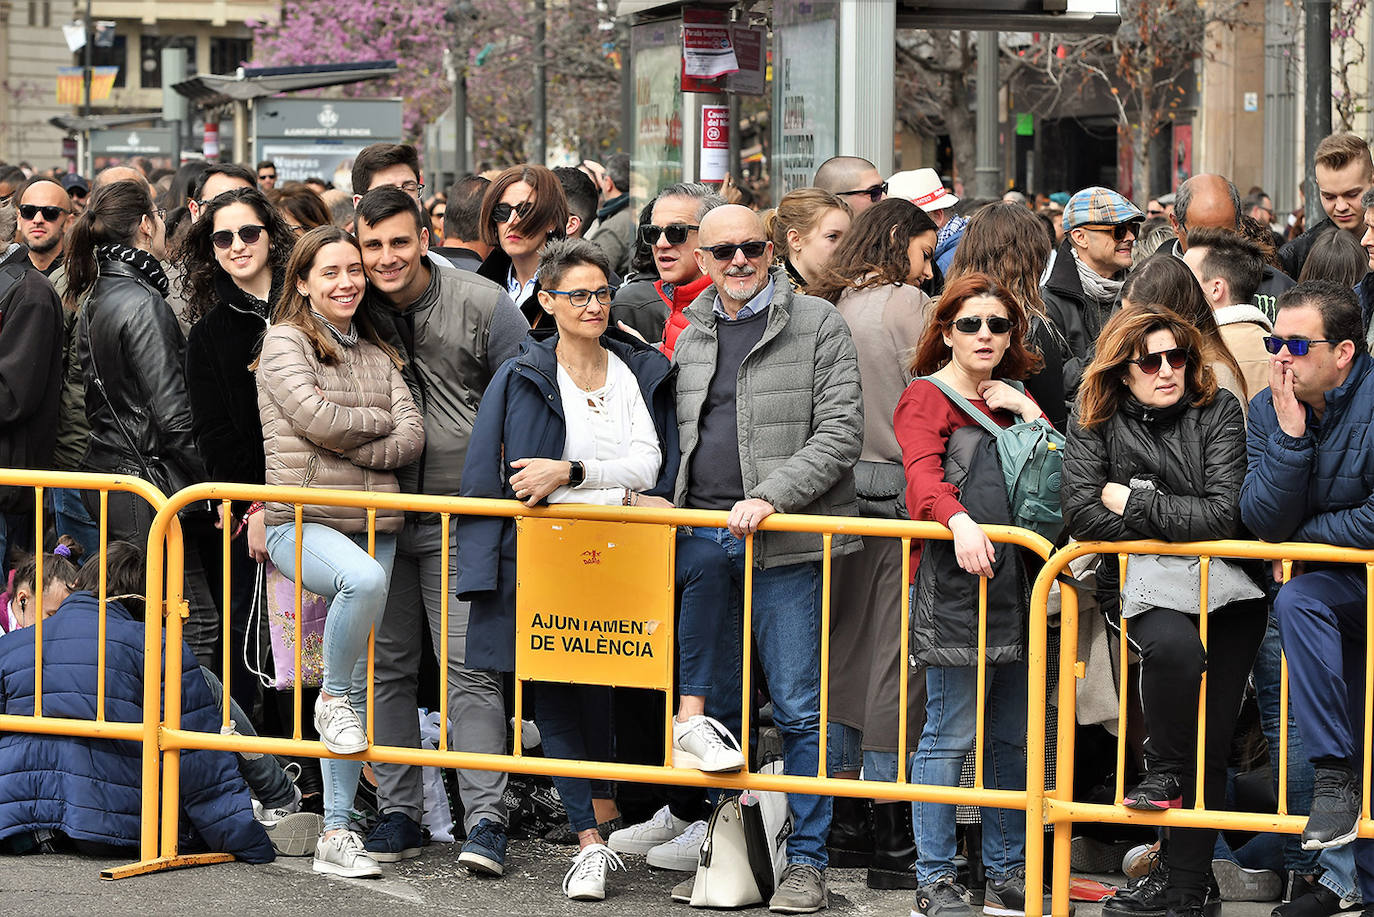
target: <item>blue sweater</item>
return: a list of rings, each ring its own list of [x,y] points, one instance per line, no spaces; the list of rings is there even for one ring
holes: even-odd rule
[[[1308,407],[1305,435],[1294,439],[1279,428],[1269,388],[1259,393],[1251,402],[1247,435],[1248,469],[1240,497],[1242,519],[1251,532],[1267,542],[1293,541],[1323,543],[1356,548],[1374,548],[1374,404],[1374,358],[1358,352],[1345,383],[1326,395],[1326,408],[1319,422]]]
[[[5,732],[0,735],[0,839],[39,828],[59,830],[70,838],[117,846],[137,847],[140,835],[141,743],[131,741]],[[227,852],[253,864],[271,862],[275,855],[263,829],[252,816],[248,790],[230,752],[185,749],[181,753],[181,848]],[[94,721],[96,713],[98,599],[89,592],[76,592],[43,625],[43,715]],[[106,720],[125,723],[142,721],[145,628],[119,602],[107,602],[106,647]],[[32,715],[34,706],[34,627],[0,636],[0,714]],[[182,646],[182,728],[218,734],[221,716],[190,648]]]

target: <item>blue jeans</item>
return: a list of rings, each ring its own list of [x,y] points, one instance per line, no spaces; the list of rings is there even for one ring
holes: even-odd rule
[[[365,721],[367,678],[366,647],[369,633],[384,611],[396,546],[396,535],[377,533],[374,559],[367,554],[367,533],[345,534],[320,523],[303,523],[300,585],[330,601],[323,638],[323,692],[332,696],[347,696],[354,710]],[[363,762],[324,757],[321,762],[324,786],[325,826],[327,830],[347,826]],[[295,569],[295,535],[294,522],[267,528],[267,548],[272,561],[284,575],[291,576]]]
[[[774,722],[782,735],[786,775],[817,776],[820,763],[820,675],[819,666],[821,569],[817,561],[753,570],[752,624],[755,647],[765,673],[774,708]],[[716,645],[717,675],[707,696],[707,709],[720,712],[719,720],[736,735],[741,735],[741,674],[744,544],[723,528],[696,528],[694,534],[723,546],[732,566],[728,626],[722,628]],[[787,861],[824,869],[828,862],[825,845],[831,818],[831,797],[806,794],[787,794],[794,828],[786,843]]]
[[[935,786],[958,786],[964,759],[975,743],[977,691],[977,667],[930,667],[926,669],[927,693],[927,719],[911,769],[912,783]],[[993,789],[1025,789],[1026,755],[1027,668],[1024,662],[986,666],[984,760],[985,785]],[[956,853],[955,805],[918,802],[913,803],[915,837],[918,851],[917,876],[922,886],[958,873],[953,860]],[[1025,818],[1021,811],[985,807],[981,808],[983,860],[989,878],[1000,881],[1024,864]]]
[[[1362,766],[1361,731],[1365,670],[1365,573],[1361,568],[1343,567],[1315,571],[1296,576],[1280,589],[1273,604],[1287,658],[1292,708],[1308,759],[1342,758],[1358,771]],[[1364,901],[1374,901],[1374,839],[1358,838],[1351,844],[1359,887]]]
[[[46,491],[48,509],[51,513],[54,530],[58,536],[67,535],[76,540],[83,550],[83,556],[77,561],[78,566],[88,558],[97,556],[100,550],[98,522],[93,519],[82,498],[80,490],[65,488],[51,488]]]
[[[1281,644],[1277,620],[1271,608],[1266,629],[1253,669],[1253,673],[1262,730],[1267,740],[1271,767],[1276,787],[1279,773]],[[1288,752],[1287,757],[1287,807],[1290,814],[1308,814],[1311,805],[1314,773],[1298,732],[1293,706],[1290,701],[1287,725]],[[1283,867],[1302,875],[1315,875],[1319,851],[1303,851],[1298,835],[1288,834],[1283,838]]]
[[[679,694],[704,697],[710,695],[717,664],[717,643],[728,622],[728,584],[731,573],[731,559],[720,546],[703,538],[694,538],[680,528],[676,539],[675,587],[680,599],[676,633],[679,673]],[[731,706],[738,708],[738,696]]]
[[[604,686],[539,684],[535,688],[534,717],[546,757],[587,761],[609,759],[611,748],[611,690]],[[566,810],[571,827],[578,832],[595,828],[598,824],[593,804],[594,790],[593,780],[574,777],[552,777],[553,781]]]
[[[0,513],[0,571],[3,575],[0,579],[6,578],[11,568],[8,562],[8,552],[12,546],[25,551],[33,550],[34,520],[32,514],[20,514]]]

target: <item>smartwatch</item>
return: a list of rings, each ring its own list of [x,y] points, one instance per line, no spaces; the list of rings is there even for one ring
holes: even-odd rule
[[[585,481],[585,467],[583,463],[579,461],[570,461],[569,482],[569,486],[574,487],[580,486]]]

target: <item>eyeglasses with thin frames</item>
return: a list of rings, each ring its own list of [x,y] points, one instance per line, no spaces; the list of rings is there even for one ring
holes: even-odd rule
[[[589,304],[594,297],[599,305],[606,306],[612,303],[613,294],[608,285],[595,290],[580,289],[576,290],[546,290],[550,294],[567,296],[571,305],[577,308],[586,308]]]

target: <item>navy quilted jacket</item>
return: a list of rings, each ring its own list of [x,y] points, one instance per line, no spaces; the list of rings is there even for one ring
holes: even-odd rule
[[[1358,353],[1345,383],[1327,394],[1325,414],[1318,422],[1308,407],[1307,432],[1300,438],[1289,437],[1279,428],[1269,388],[1259,393],[1251,402],[1247,435],[1248,470],[1241,493],[1240,506],[1244,523],[1257,537],[1270,542],[1291,541],[1325,543],[1354,548],[1374,548],[1374,358]]]
[[[74,839],[128,847],[138,846],[141,771],[140,742],[17,733],[0,733],[0,839],[38,828],[56,829]],[[181,754],[182,848],[228,852],[247,862],[266,863],[275,857],[263,828],[253,818],[247,789],[230,752],[185,749]],[[92,720],[96,713],[98,600],[89,592],[78,592],[69,597],[43,625],[43,715]],[[107,602],[106,658],[106,719],[113,722],[139,722],[142,718],[144,650],[144,624],[133,619],[119,602]],[[33,714],[35,627],[0,636],[0,713],[24,716]],[[191,650],[182,645],[182,728],[218,733],[221,717]]]

